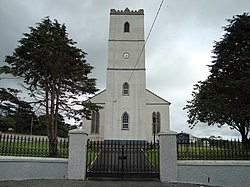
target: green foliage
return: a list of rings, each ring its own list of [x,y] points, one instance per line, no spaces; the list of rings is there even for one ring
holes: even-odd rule
[[[0,116],[0,131],[3,132],[7,132],[9,128],[15,129],[15,127],[16,121],[10,116]]]
[[[7,88],[9,89],[1,88],[0,89],[0,108],[1,112],[0,117],[0,122],[1,126],[0,127],[0,131],[6,132],[10,128],[12,128],[15,132],[20,133],[30,133],[30,124],[31,120],[34,115],[34,113],[32,110],[32,106],[27,102],[21,100],[18,96],[19,91],[15,89]]]
[[[33,125],[33,134],[36,135],[45,135],[46,137],[47,133],[46,118],[46,116],[44,115],[42,115],[38,117],[36,124]],[[77,127],[73,126],[70,126],[72,125],[65,123],[63,116],[59,115],[58,120],[58,137],[67,138],[68,136],[68,131],[73,129]]]
[[[6,88],[0,88],[0,104],[1,116],[10,114],[14,114],[17,113],[17,110],[25,112],[32,113],[31,111],[32,109],[31,105],[27,102],[20,100],[17,95],[22,91],[19,90],[10,88],[4,89]]]
[[[190,102],[189,100],[185,108],[188,112],[188,122],[192,128],[199,122],[207,123],[210,125],[218,124],[219,126],[227,124],[231,129],[235,129],[239,131],[242,137],[243,142],[249,142],[248,136],[250,125],[250,16],[246,13],[243,14],[235,16],[231,19],[228,19],[229,24],[223,28],[225,32],[221,41],[216,41],[213,51],[214,55],[212,65],[210,67],[210,74],[207,79],[208,80],[198,82],[194,87],[194,90],[192,94],[193,98]]]

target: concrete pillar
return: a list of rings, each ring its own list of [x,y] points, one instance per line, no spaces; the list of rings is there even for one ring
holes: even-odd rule
[[[86,148],[87,142],[87,133],[82,129],[76,129],[69,131],[69,150],[68,169],[68,179],[71,179],[84,180],[86,176],[86,164],[87,146]]]
[[[169,131],[165,132],[161,132],[158,134],[159,138],[160,150],[160,180],[163,182],[177,182],[177,152],[176,137],[177,133],[174,131]]]

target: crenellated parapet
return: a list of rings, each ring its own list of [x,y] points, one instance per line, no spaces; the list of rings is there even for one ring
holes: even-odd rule
[[[128,8],[124,9],[126,10],[121,10],[111,9],[110,11],[110,15],[144,15],[144,11],[143,9],[135,10],[131,10]]]

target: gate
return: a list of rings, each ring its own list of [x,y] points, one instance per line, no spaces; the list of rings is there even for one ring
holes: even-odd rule
[[[141,177],[154,178],[159,178],[159,143],[148,142],[144,141],[91,141],[89,139],[87,146],[87,177],[118,177],[122,178],[127,177],[136,177],[143,178]]]

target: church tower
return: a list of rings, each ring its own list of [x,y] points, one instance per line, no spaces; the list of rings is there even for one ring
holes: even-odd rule
[[[98,111],[92,113],[91,120],[86,120],[84,123],[84,127],[89,136],[90,139],[95,140],[144,140],[148,141],[156,139],[159,132],[165,132],[170,129],[170,124],[169,109],[170,103],[146,88],[145,50],[144,29],[144,10],[130,10],[127,8],[124,10],[119,10],[111,9],[110,14],[107,67],[106,72],[107,76],[106,83],[106,88],[93,96],[89,100],[103,108]]]
[[[145,45],[144,34],[144,11],[141,9],[137,11],[131,11],[127,8],[124,11],[120,10],[110,9],[110,16],[109,35],[108,48],[107,78],[106,83],[105,120],[104,139],[109,140],[145,140],[145,122],[146,108],[145,102],[146,79],[145,58],[144,43]]]

